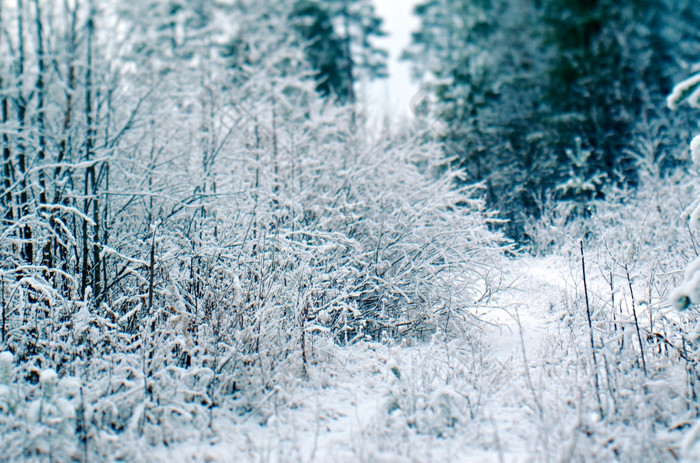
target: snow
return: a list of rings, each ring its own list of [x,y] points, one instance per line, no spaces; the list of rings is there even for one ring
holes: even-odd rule
[[[676,85],[673,89],[672,93],[667,97],[667,106],[673,110],[677,109],[678,105],[688,94],[690,91],[691,95],[687,99],[688,103],[693,107],[697,107],[700,87],[697,87],[700,82],[700,74],[694,74]]]
[[[86,412],[91,420],[122,420],[121,433],[97,435],[91,441],[91,450],[104,446],[115,459],[175,463],[196,461],[335,462],[443,462],[616,461],[618,455],[625,455],[625,461],[661,461],[672,455],[666,451],[698,455],[695,436],[700,434],[686,410],[687,369],[682,362],[674,363],[651,352],[652,344],[646,344],[649,377],[641,373],[634,327],[628,314],[631,303],[624,279],[616,282],[614,322],[609,318],[610,287],[606,279],[606,262],[592,250],[587,260],[589,298],[593,312],[598,368],[593,367],[578,248],[574,245],[569,252],[539,257],[520,255],[493,263],[501,272],[492,297],[456,311],[453,331],[438,331],[422,341],[402,339],[339,345],[323,333],[308,333],[308,377],[302,377],[298,363],[276,366],[284,372],[263,388],[259,383],[239,384],[240,389],[261,387],[258,395],[249,400],[247,411],[236,410],[236,399],[229,394],[215,408],[191,399],[178,402],[177,394],[196,383],[185,381],[186,367],[170,367],[171,378],[160,377],[162,393],[151,401],[139,392],[142,378],[130,376],[131,385],[119,386],[117,381],[95,386],[70,373],[46,368],[40,375],[41,390],[24,403],[15,400],[14,385],[0,388],[0,410],[15,410],[30,423],[49,423],[27,445],[39,452],[69,455],[79,447],[74,424]],[[653,333],[647,321],[649,301],[641,301],[644,290],[632,271],[643,332]],[[660,310],[654,313],[656,329],[672,344],[675,337],[664,329],[666,315]],[[598,375],[603,414],[597,404],[593,380]],[[0,365],[13,361],[11,353],[0,354]],[[106,394],[105,404],[95,405],[95,394]],[[697,274],[698,263],[689,266],[688,277]],[[232,281],[232,291],[239,292],[242,281]],[[154,426],[155,417],[168,417]]]
[[[55,385],[58,381],[58,377],[56,372],[52,369],[48,369],[43,371],[40,375],[40,383],[43,385]]]
[[[8,365],[12,363],[13,357],[12,353],[8,351],[3,351],[5,352],[0,352],[0,364],[4,365]]]
[[[25,102],[3,117],[6,169],[4,207],[0,376],[0,455],[10,461],[129,461],[382,462],[667,461],[700,456],[700,389],[698,335],[700,260],[690,265],[683,283],[681,269],[699,253],[700,203],[696,178],[688,173],[674,139],[686,139],[688,124],[661,111],[636,121],[616,116],[640,112],[613,104],[611,118],[561,113],[544,86],[537,81],[557,67],[537,32],[544,17],[527,2],[474,6],[469,2],[374,0],[386,23],[390,78],[354,108],[318,95],[313,55],[329,48],[290,30],[295,2],[118,2],[57,2],[42,14],[39,0],[25,12],[12,7],[4,18],[18,48],[3,40],[5,103]],[[426,88],[424,117],[411,121],[409,102],[418,90],[408,82],[408,64],[397,59],[419,23],[410,10],[420,1],[425,7],[414,63],[446,88]],[[600,172],[590,156],[596,146],[604,153],[610,141],[626,144],[620,155],[634,154],[638,182],[623,189],[610,165]],[[621,121],[627,127],[603,127],[574,140],[567,167],[553,141],[566,139],[569,126]],[[675,87],[668,106],[700,102],[699,73]],[[332,9],[336,37],[353,49],[348,10]],[[624,9],[614,23],[634,28],[630,58],[646,39]],[[587,241],[590,264],[585,292],[577,240]],[[445,138],[434,113],[465,121]],[[469,158],[499,162],[486,183]],[[396,121],[364,119],[379,102]],[[700,166],[700,137],[689,144],[693,160]],[[590,100],[612,102],[607,91]],[[315,26],[328,24],[319,9]],[[649,102],[661,97],[652,84]],[[676,42],[665,31],[658,40]],[[522,37],[512,32],[533,25]],[[671,27],[679,17],[658,24]]]
[[[520,337],[522,333],[526,355],[537,352],[542,342],[548,338],[556,320],[553,313],[553,304],[562,291],[568,289],[561,263],[550,257],[545,260],[535,260],[527,259],[516,275],[518,286],[510,290],[499,306],[474,310],[474,316],[487,323],[488,344],[492,346],[492,354],[501,362],[514,358],[523,358],[522,345]]]
[[[471,339],[440,340],[420,345],[361,343],[345,347],[323,345],[332,361],[310,367],[310,380],[290,395],[277,394],[279,406],[262,426],[253,420],[235,424],[225,420],[217,422],[217,434],[224,437],[208,446],[201,442],[191,442],[183,448],[161,449],[156,461],[184,462],[199,458],[215,461],[245,460],[324,462],[426,462],[430,461],[523,462],[548,456],[554,460],[576,450],[578,433],[585,427],[602,426],[601,417],[593,410],[582,413],[573,409],[581,398],[576,391],[587,378],[572,376],[572,365],[561,351],[568,330],[562,324],[569,314],[560,302],[580,289],[576,279],[577,264],[555,257],[525,258],[513,263],[509,287],[496,296],[493,306],[468,309],[480,322]],[[564,407],[562,416],[544,416],[556,406]],[[574,388],[558,383],[562,378]]]
[[[691,154],[693,162],[698,166],[700,166],[700,135],[696,135],[691,141],[690,146]]]
[[[674,404],[685,384],[685,371],[669,368],[660,376],[644,379],[633,359],[619,356],[612,375],[602,365],[598,370],[607,408],[615,407],[629,418],[629,424],[621,425],[614,414],[601,417],[593,398],[590,352],[583,309],[580,259],[574,251],[567,256],[518,257],[505,262],[500,290],[484,305],[464,307],[463,319],[468,321],[461,334],[437,332],[426,342],[360,342],[342,347],[318,334],[309,355],[308,378],[302,378],[292,369],[286,379],[264,393],[255,409],[243,414],[224,407],[211,408],[211,422],[168,422],[160,425],[176,438],[165,446],[140,435],[149,404],[140,399],[127,417],[122,437],[96,436],[104,445],[124,438],[130,447],[114,453],[116,459],[173,463],[197,461],[336,462],[414,462],[449,461],[514,463],[534,461],[614,461],[616,452],[654,460],[656,448],[669,448],[695,455],[695,440],[673,430],[688,426],[676,409],[663,416]],[[75,435],[70,431],[82,405],[81,380],[64,374],[59,382],[57,372],[47,368],[40,375],[41,388],[56,389],[44,391],[44,399],[31,402],[25,413],[31,423],[50,419],[56,428],[61,452],[74,452]],[[609,295],[609,287],[592,261],[588,284],[592,305],[599,306]],[[618,351],[616,337],[602,335],[612,327],[598,316],[597,341],[601,366],[606,356]],[[53,441],[38,434],[34,445],[37,451],[48,452]],[[622,335],[629,353],[636,351],[630,326]],[[670,422],[653,432],[644,416],[658,416],[654,420]],[[0,395],[9,410],[14,406],[7,388]],[[607,387],[615,391],[611,405]],[[612,348],[604,347],[605,339],[612,340]],[[625,294],[617,292],[618,301],[625,300]]]

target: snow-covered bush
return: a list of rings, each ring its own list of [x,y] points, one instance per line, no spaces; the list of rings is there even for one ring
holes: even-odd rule
[[[498,389],[499,375],[503,372],[491,360],[478,354],[483,347],[477,330],[471,331],[469,340],[453,339],[443,333],[436,334],[429,342],[415,348],[388,348],[391,356],[387,359],[383,373],[384,383],[384,402],[377,416],[380,435],[401,434],[429,438],[449,439],[473,432],[478,423],[488,418],[485,414],[484,389]]]
[[[13,354],[7,351],[0,352],[0,414],[5,415],[13,414],[15,410],[15,399],[11,388],[12,376],[12,370]]]
[[[26,411],[27,423],[30,427],[30,432],[27,438],[26,451],[29,456],[51,460],[65,461],[77,456],[78,445],[76,437],[76,409],[71,401],[74,397],[74,392],[72,387],[65,391],[59,385],[58,376],[54,370],[50,369],[41,372],[39,380],[41,391],[41,397],[30,403]],[[71,386],[73,382],[66,382],[62,380],[61,386]],[[65,392],[69,394],[67,398]]]
[[[697,257],[687,265],[682,283],[671,292],[670,299],[675,308],[681,311],[687,310],[691,307],[700,304],[700,258]],[[700,456],[700,421],[695,420],[695,423],[687,433],[683,443],[683,453],[684,461],[696,461]],[[669,107],[673,104],[672,98],[679,99],[686,93],[691,92],[688,101],[693,107],[697,107],[700,96],[700,75],[696,75],[677,86],[669,99]],[[695,231],[700,231],[700,197],[696,197],[689,206],[685,214],[691,228]],[[690,144],[691,156],[696,168],[700,168],[700,135],[695,135]],[[691,335],[695,342],[700,342],[700,325],[696,317],[692,317],[695,325]],[[690,367],[697,373],[699,367],[697,361]]]
[[[36,428],[30,443],[16,452],[56,459],[87,451],[87,459],[140,459],[146,447],[214,436],[220,420],[252,419],[264,424],[287,399],[281,386],[307,380],[324,355],[318,345],[402,337],[427,339],[436,331],[462,330],[466,305],[486,301],[495,288],[504,240],[492,229],[493,215],[484,209],[481,187],[454,188],[461,173],[450,169],[439,146],[420,137],[370,136],[362,130],[365,121],[357,108],[340,107],[319,97],[309,64],[288,24],[291,2],[248,1],[225,4],[181,2],[170,10],[161,0],[119,5],[97,0],[93,10],[84,2],[68,2],[46,11],[24,11],[30,19],[54,21],[58,37],[27,47],[27,60],[36,63],[39,44],[52,48],[43,54],[56,56],[56,73],[46,73],[45,104],[32,99],[27,121],[47,113],[45,129],[23,132],[28,145],[45,148],[31,174],[32,185],[17,184],[4,196],[0,251],[3,349],[11,349],[17,362],[15,412],[6,429]],[[434,397],[429,410],[450,424],[449,394]],[[22,144],[12,137],[10,154],[21,152]],[[8,16],[8,24],[17,25],[18,17]]]
[[[691,304],[694,305],[700,304],[700,258],[696,258],[686,268],[683,281],[673,292],[670,297],[671,301],[678,310],[686,310]],[[689,227],[694,231],[700,231],[700,198],[696,198],[688,207],[684,214],[689,222]],[[690,143],[691,156],[696,168],[700,168],[700,135],[696,135]],[[700,335],[696,331],[696,338]]]
[[[700,258],[696,257],[686,268],[682,283],[671,293],[670,300],[677,309],[682,311],[693,305],[700,304]],[[700,107],[700,74],[696,73],[675,86],[672,93],[667,97],[667,105],[672,109],[676,109],[680,103],[685,103],[694,108]],[[684,212],[684,217],[689,223],[688,228],[695,232],[700,231],[700,197],[695,196]],[[696,169],[700,169],[700,135],[695,135],[690,144],[691,157]],[[694,336],[697,341],[700,337],[700,324],[695,329]],[[697,180],[694,192],[697,196]]]
[[[576,460],[594,459],[628,461],[668,458],[669,452],[678,455],[682,432],[694,422],[699,382],[697,371],[697,347],[691,342],[696,316],[694,309],[678,313],[668,300],[679,301],[678,291],[671,297],[672,290],[680,285],[682,294],[690,293],[679,270],[697,258],[697,230],[687,224],[695,205],[697,176],[688,169],[687,145],[681,146],[676,142],[684,130],[671,128],[672,119],[664,120],[640,121],[626,157],[636,160],[638,179],[636,187],[605,189],[605,198],[587,201],[585,216],[569,221],[563,206],[555,203],[547,204],[546,222],[531,225],[535,254],[553,253],[564,255],[571,266],[569,286],[574,293],[551,306],[564,310],[562,332],[554,337],[542,355],[554,371],[560,369],[564,374],[553,381],[546,377],[537,387],[547,423],[571,423],[566,426],[539,424],[537,433],[555,455]],[[586,254],[587,293],[584,297],[580,241]],[[580,380],[582,374],[588,379],[575,390],[568,385]],[[637,434],[646,436],[643,442],[636,439]],[[587,310],[591,317],[590,326],[586,316]],[[669,441],[675,446],[669,451]]]

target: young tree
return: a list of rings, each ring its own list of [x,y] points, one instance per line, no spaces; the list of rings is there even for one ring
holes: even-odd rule
[[[336,99],[340,102],[347,102],[349,96],[348,91],[352,84],[343,66],[349,61],[345,55],[346,49],[343,42],[336,32],[330,14],[319,2],[311,0],[301,0],[295,3],[290,20],[305,43],[305,53],[312,68],[316,70],[314,78],[317,82],[317,90],[322,96]]]
[[[370,140],[355,130],[352,107],[333,104],[318,94],[314,67],[301,47],[291,2],[256,0],[223,3],[170,1],[124,2],[89,0],[58,2],[19,0],[22,9],[0,10],[6,32],[0,45],[9,58],[0,64],[3,142],[7,139],[4,186],[0,280],[2,348],[14,352],[18,382],[51,369],[42,382],[53,391],[70,374],[67,413],[33,443],[14,439],[11,458],[21,454],[50,459],[56,442],[74,459],[103,460],[117,453],[134,460],[145,446],[174,443],[215,431],[219,415],[232,422],[240,413],[266,420],[279,385],[309,372],[318,356],[313,342],[319,335],[336,342],[401,335],[423,337],[452,327],[463,306],[489,296],[488,283],[480,280],[491,271],[503,243],[474,187],[453,189],[458,172],[447,166],[437,145],[418,138]],[[30,414],[13,414],[11,421],[44,424],[34,412],[44,405],[35,401]],[[32,403],[37,388],[22,383],[17,386],[18,403]],[[351,9],[364,2],[348,2],[346,20],[352,26]],[[45,399],[55,406],[58,394]]]

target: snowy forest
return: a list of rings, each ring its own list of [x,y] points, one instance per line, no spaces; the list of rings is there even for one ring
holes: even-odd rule
[[[372,117],[367,87],[391,77],[385,23],[375,0],[0,0],[0,461],[77,462],[633,462],[700,461],[700,135],[700,57],[700,10],[697,0],[417,0],[412,7],[417,26],[401,56],[419,90],[404,99],[412,114]]]

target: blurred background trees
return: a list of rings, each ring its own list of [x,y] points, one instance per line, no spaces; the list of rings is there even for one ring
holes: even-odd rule
[[[488,187],[488,203],[509,219],[508,235],[525,241],[523,224],[539,217],[547,198],[569,205],[567,214],[585,215],[585,201],[604,197],[607,187],[638,184],[637,167],[632,143],[650,120],[663,127],[664,137],[685,131],[688,126],[682,115],[671,115],[663,104],[674,80],[699,59],[696,32],[692,28],[698,14],[684,1],[643,0],[622,4],[610,1],[508,0],[485,1],[433,0],[420,3],[415,12],[421,19],[421,28],[414,34],[413,43],[406,53],[432,102],[431,117],[438,118],[447,156],[456,156],[457,163],[465,168],[468,182],[481,181]],[[666,156],[664,168],[673,167],[675,161]]]

